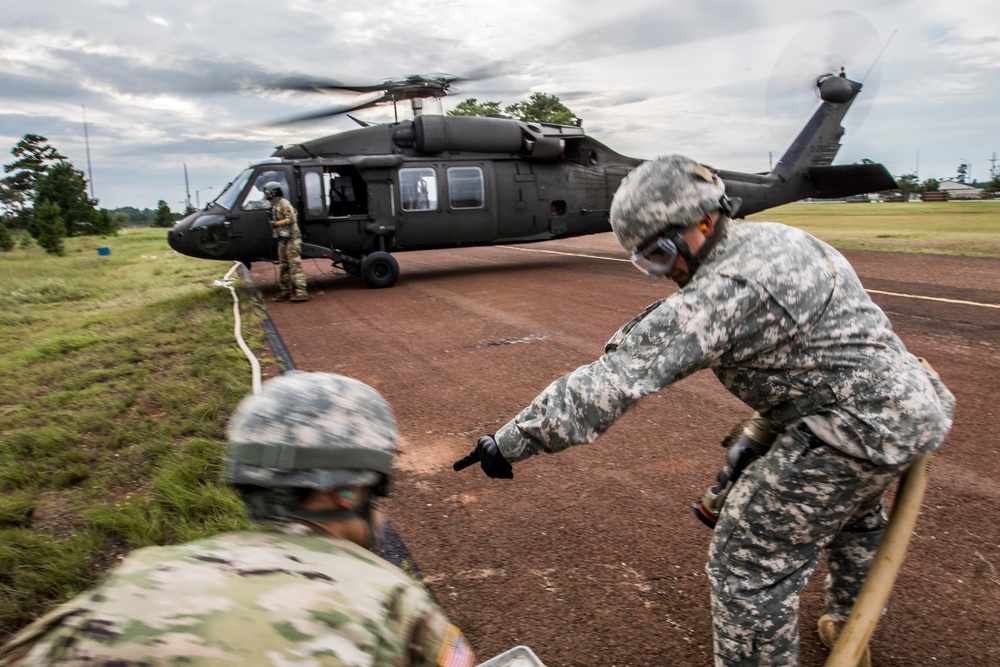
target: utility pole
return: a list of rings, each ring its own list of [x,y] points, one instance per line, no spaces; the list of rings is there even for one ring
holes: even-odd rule
[[[191,209],[191,205],[190,190],[187,170],[186,163],[183,163],[184,171],[186,194],[186,204],[185,213]]]
[[[996,173],[996,161],[997,159],[996,152],[994,152],[990,161],[991,163],[990,173],[991,181],[995,179],[997,174]]]
[[[88,177],[90,189],[90,198],[95,200],[94,191],[94,183],[92,173],[91,159],[89,143],[89,135],[86,115],[85,106],[81,104],[83,111],[83,121],[85,140],[86,153],[88,169]]]

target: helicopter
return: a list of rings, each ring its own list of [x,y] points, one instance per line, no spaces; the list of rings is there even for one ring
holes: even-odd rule
[[[242,262],[277,262],[277,242],[272,235],[263,185],[276,181],[299,215],[303,258],[324,259],[373,288],[388,288],[397,282],[400,271],[394,252],[536,242],[608,232],[611,200],[623,177],[645,160],[622,155],[587,134],[578,120],[576,126],[524,121],[498,116],[451,116],[422,114],[423,99],[444,97],[458,77],[444,74],[414,75],[365,86],[326,85],[308,81],[283,83],[284,88],[340,90],[380,94],[377,99],[285,120],[287,122],[343,113],[390,102],[411,100],[413,119],[375,126],[351,117],[362,127],[297,144],[279,147],[274,154],[244,169],[210,204],[177,222],[167,239],[176,252],[198,258]],[[833,199],[896,188],[896,183],[883,164],[832,165],[844,133],[841,122],[863,87],[842,72],[824,74],[814,81],[821,103],[770,172],[758,174],[718,169],[729,196],[742,198],[741,217],[805,198]]]

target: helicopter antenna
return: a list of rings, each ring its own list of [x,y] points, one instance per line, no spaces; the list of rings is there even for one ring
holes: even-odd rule
[[[345,114],[348,118],[352,120],[359,125],[363,127],[368,127],[372,125],[372,123],[367,122],[349,114]]]
[[[862,78],[860,83],[864,83],[869,75],[870,75],[875,66],[881,58],[888,46],[898,30],[894,30],[875,58],[873,62]]]

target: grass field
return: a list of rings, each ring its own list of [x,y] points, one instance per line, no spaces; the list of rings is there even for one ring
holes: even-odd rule
[[[1000,257],[1000,200],[960,202],[859,203],[790,204],[750,216],[749,220],[782,222],[805,230],[840,248],[991,257]]]
[[[178,256],[167,246],[165,230],[131,230],[115,239],[68,238],[65,257],[49,256],[36,246],[0,253],[0,641],[40,613],[86,587],[128,548],[182,541],[246,525],[237,497],[219,483],[225,423],[239,399],[250,390],[250,366],[234,342],[231,292],[212,283],[224,275],[230,265]],[[793,204],[755,215],[750,219],[779,221],[805,229],[839,247],[1000,257],[1000,201],[957,203],[860,204]],[[263,363],[270,360],[256,310],[243,299],[244,337]],[[110,256],[98,256],[98,246],[110,247]]]
[[[218,482],[224,443],[224,425],[236,402],[251,389],[250,366],[234,340],[231,292],[212,284],[229,270],[229,264],[205,262],[176,255],[166,244],[165,229],[132,231],[113,239],[68,238],[65,258],[49,256],[36,246],[0,255],[0,639],[45,609],[89,585],[115,554],[132,547],[185,540],[245,525],[240,502]],[[262,356],[264,340],[252,303],[242,307],[247,343]],[[110,256],[98,256],[97,246],[110,247]]]

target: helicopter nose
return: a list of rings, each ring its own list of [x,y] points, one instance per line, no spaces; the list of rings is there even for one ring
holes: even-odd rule
[[[167,237],[168,243],[173,250],[183,254],[188,254],[187,249],[189,244],[188,240],[191,230],[190,230],[194,217],[187,217],[175,223],[174,227],[168,232]]]

